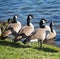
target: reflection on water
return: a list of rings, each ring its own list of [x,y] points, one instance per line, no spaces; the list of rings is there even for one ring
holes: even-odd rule
[[[56,41],[55,43],[57,47],[60,47],[60,41]]]
[[[26,24],[26,19],[28,14],[33,14],[34,15],[34,19],[32,20],[31,21],[35,27],[36,29],[38,27],[38,23],[40,20],[40,19],[44,17],[45,18],[48,20],[50,21],[48,22],[52,21],[56,22],[55,23],[54,29],[56,30],[57,34],[56,40],[59,40],[60,41],[58,38],[59,38],[60,34],[60,0],[0,0],[0,20],[7,20],[8,18],[12,18],[14,14],[18,15],[18,20],[21,21],[21,22],[23,25]],[[49,23],[48,24],[49,26]],[[59,43],[59,45],[60,45],[60,44]]]

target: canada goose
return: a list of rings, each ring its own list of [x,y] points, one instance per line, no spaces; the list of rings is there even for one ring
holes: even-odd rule
[[[14,15],[13,20],[13,21],[9,23],[8,27],[6,29],[2,34],[1,39],[5,39],[5,38],[10,36],[8,35],[11,35],[18,33],[21,28],[21,23],[18,21],[16,21],[17,17],[17,16]],[[10,21],[9,19],[8,23]],[[14,34],[12,34],[12,33],[13,33]]]
[[[44,40],[46,37],[46,33],[47,29],[49,31],[51,30],[46,27],[45,27],[44,23],[45,25],[46,21],[43,17],[39,23],[40,28],[39,28],[35,31],[31,34],[33,35],[31,35],[24,40],[23,43],[25,43],[25,44],[31,40],[33,39],[37,39],[38,40],[38,44],[40,48],[42,48],[42,44]]]
[[[11,21],[12,20],[8,20],[8,24],[9,22],[10,21],[10,24],[9,24],[7,28],[10,29],[8,28],[13,28],[15,32],[16,31],[18,33],[22,26],[20,22],[16,20],[17,18],[17,16],[15,14],[12,21]]]
[[[49,40],[47,39],[52,39],[56,37],[56,32],[57,31],[53,30],[52,26],[54,26],[54,22],[51,22],[50,25],[51,32],[47,35],[46,39]]]
[[[14,40],[14,42],[16,42],[21,39],[24,38],[25,38],[31,34],[34,30],[34,26],[33,25],[30,21],[31,18],[33,18],[33,15],[29,14],[27,18],[27,26],[23,26],[19,34],[19,35],[16,36]]]
[[[15,14],[12,21],[12,23],[17,23],[17,20],[16,19],[18,18]]]

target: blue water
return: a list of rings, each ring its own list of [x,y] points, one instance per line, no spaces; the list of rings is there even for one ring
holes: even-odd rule
[[[34,19],[32,20],[31,21],[35,27],[36,29],[38,27],[38,23],[41,18],[45,18],[46,19],[50,21],[48,22],[52,21],[56,22],[55,23],[54,29],[55,29],[57,33],[56,40],[57,42],[60,41],[60,0],[0,0],[0,20],[3,20],[4,21],[8,19],[8,18],[12,18],[14,14],[18,16],[18,20],[22,22],[20,23],[24,24],[22,25],[26,24],[26,19],[28,14],[33,14],[34,15]],[[50,23],[48,23],[48,24],[49,24]],[[60,44],[59,43],[59,45],[60,45]]]

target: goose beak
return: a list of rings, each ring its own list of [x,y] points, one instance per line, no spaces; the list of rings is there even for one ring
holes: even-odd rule
[[[43,23],[47,23],[47,19],[46,21],[44,18]]]
[[[45,18],[45,22],[49,22],[46,20]]]
[[[33,16],[32,14],[32,18],[35,18]]]

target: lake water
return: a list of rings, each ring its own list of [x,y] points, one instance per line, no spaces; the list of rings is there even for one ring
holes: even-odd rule
[[[56,31],[57,32],[56,41],[55,40],[56,45],[60,47],[60,0],[0,0],[0,20],[3,20],[4,21],[8,19],[8,18],[12,18],[15,13],[18,17],[18,20],[21,21],[21,22],[24,26],[26,23],[26,19],[28,14],[30,14],[34,15],[34,19],[30,21],[33,23],[33,24],[36,29],[38,26],[38,22],[39,22],[41,18],[44,18],[50,21],[47,23],[49,26],[49,22],[52,21],[56,22],[55,23],[55,26],[53,27]]]

